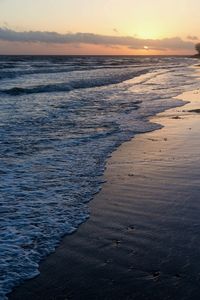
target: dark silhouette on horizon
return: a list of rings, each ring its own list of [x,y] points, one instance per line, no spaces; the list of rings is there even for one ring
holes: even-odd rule
[[[200,43],[198,43],[195,45],[195,49],[198,53],[199,54],[195,54],[194,57],[196,57],[200,58]]]

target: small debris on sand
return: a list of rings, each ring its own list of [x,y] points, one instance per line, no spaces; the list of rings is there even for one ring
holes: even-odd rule
[[[127,231],[131,231],[135,230],[135,226],[134,225],[130,225],[127,227]]]
[[[172,119],[183,119],[179,116],[173,116]]]
[[[150,138],[148,138],[148,140],[153,141],[158,141],[158,139]]]
[[[189,110],[188,112],[200,113],[200,109],[191,109],[193,110]]]
[[[155,277],[160,276],[160,272],[159,271],[155,271],[152,273],[153,277]]]
[[[113,240],[113,244],[116,248],[117,247],[120,245],[121,241],[119,240]]]
[[[135,174],[131,173],[129,173],[128,176],[131,177],[135,176]]]
[[[152,275],[154,280],[158,280],[159,279],[161,274],[160,271],[156,271],[152,272]]]

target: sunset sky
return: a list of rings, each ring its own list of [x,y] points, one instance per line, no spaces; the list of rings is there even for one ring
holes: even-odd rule
[[[200,10],[200,0],[154,0],[0,0],[0,54],[123,54],[142,54],[146,55],[155,54],[194,54],[194,44],[198,42],[200,38],[199,28],[200,20],[199,14]]]

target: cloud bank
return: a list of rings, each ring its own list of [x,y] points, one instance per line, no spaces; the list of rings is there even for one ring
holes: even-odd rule
[[[198,39],[198,37],[196,36],[188,35],[187,38],[188,39],[193,41],[197,41]]]
[[[102,35],[91,33],[80,33],[82,32],[75,33],[71,33],[61,34],[56,32],[40,31],[25,31],[21,32],[6,28],[0,27],[0,40],[14,42],[36,43],[59,44],[83,44],[100,45],[109,47],[118,46],[125,46],[131,49],[144,49],[144,46],[154,50],[179,50],[177,49],[186,50],[192,50],[194,47],[194,43],[191,41],[185,41],[178,37],[167,38],[161,39],[144,39],[128,36],[122,36]]]

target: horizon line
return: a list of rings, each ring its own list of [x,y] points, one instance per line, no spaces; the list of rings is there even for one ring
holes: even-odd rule
[[[0,54],[0,56],[69,56],[76,57],[83,56],[104,57],[102,56],[108,57],[110,56],[123,57],[127,56],[132,57],[132,56],[139,57],[150,57],[155,56],[170,57],[194,57],[198,54],[148,54],[150,55],[146,54]]]

